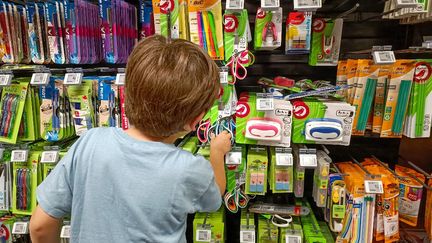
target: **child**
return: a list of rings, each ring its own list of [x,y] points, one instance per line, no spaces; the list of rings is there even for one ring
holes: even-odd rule
[[[33,214],[30,224],[30,230],[33,243],[44,243],[59,242],[59,233],[63,216],[71,215],[71,242],[89,243],[126,242],[186,242],[185,235],[187,214],[199,211],[217,211],[221,204],[221,196],[225,190],[224,155],[231,149],[230,136],[226,131],[211,140],[210,162],[199,156],[195,156],[172,145],[176,138],[193,130],[213,104],[220,90],[218,66],[196,45],[184,40],[175,40],[170,43],[162,36],[154,36],[141,41],[130,55],[127,66],[125,90],[126,100],[126,114],[132,126],[127,132],[116,128],[96,128],[89,131],[77,141],[44,182],[38,187],[37,194],[39,205]]]

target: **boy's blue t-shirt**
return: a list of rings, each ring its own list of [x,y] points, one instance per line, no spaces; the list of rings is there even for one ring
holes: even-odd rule
[[[41,208],[48,214],[56,218],[60,218],[70,214],[72,231],[71,236],[72,242],[104,242],[186,242],[185,234],[187,214],[199,211],[217,211],[221,204],[221,197],[210,162],[200,156],[195,156],[172,145],[156,142],[139,141],[129,136],[120,129],[114,128],[96,128],[90,130],[73,145],[67,154],[37,189],[37,199]]]

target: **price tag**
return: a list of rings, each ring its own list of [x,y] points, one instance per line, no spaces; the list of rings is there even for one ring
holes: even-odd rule
[[[125,73],[117,73],[115,81],[116,86],[117,85],[124,85],[125,83]]]
[[[15,222],[13,225],[12,234],[26,234],[30,233],[28,231],[28,222]]]
[[[242,10],[244,7],[244,0],[227,0],[226,3],[226,9],[231,10]]]
[[[51,74],[49,73],[33,73],[30,83],[32,85],[47,85],[49,82]]]
[[[41,157],[41,163],[57,163],[59,159],[59,152],[57,151],[43,151]]]
[[[302,240],[301,236],[296,235],[292,235],[286,234],[286,243],[301,243],[302,241]]]
[[[255,231],[253,230],[241,230],[240,233],[240,243],[255,243]]]
[[[280,1],[278,0],[261,0],[261,8],[265,8],[269,9],[278,8],[280,7]]]
[[[28,150],[13,150],[11,154],[11,162],[26,162],[28,159]]]
[[[224,69],[220,71],[220,83],[223,84],[227,84],[228,82],[228,71],[227,71]]]
[[[64,225],[61,230],[61,232],[60,237],[63,238],[70,238],[71,234],[71,226],[69,225]]]
[[[269,111],[274,110],[274,98],[272,97],[266,97],[258,98],[257,96],[256,105],[256,109],[259,111]]]
[[[276,165],[279,166],[292,166],[293,164],[293,155],[289,153],[276,153]]]
[[[225,164],[230,165],[240,165],[242,160],[242,152],[234,151],[233,152],[229,152],[225,157]]]
[[[78,85],[82,83],[82,79],[83,75],[82,73],[66,73],[64,80],[64,85]]]
[[[320,0],[294,0],[294,8],[295,10],[300,9],[317,9],[322,7],[322,1]]]
[[[305,167],[317,167],[317,159],[316,154],[300,154],[299,157],[300,162],[300,166]]]
[[[384,193],[383,189],[383,185],[382,181],[376,180],[365,180],[364,183],[365,187],[365,191],[366,193],[375,194],[382,194]]]
[[[0,86],[9,86],[11,84],[13,76],[12,74],[0,74]]]
[[[211,242],[211,230],[201,229],[200,229],[196,231],[196,241],[201,242]]]
[[[373,52],[373,59],[376,65],[377,64],[391,64],[396,62],[396,60],[395,55],[393,51],[377,51]]]

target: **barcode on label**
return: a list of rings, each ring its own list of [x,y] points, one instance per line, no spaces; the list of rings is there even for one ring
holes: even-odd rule
[[[274,110],[274,99],[272,98],[258,98],[257,101],[257,105],[256,109],[260,111]]]
[[[279,166],[292,166],[293,164],[293,158],[292,154],[286,153],[276,153],[276,165]]]
[[[365,183],[365,191],[366,193],[381,194],[384,192],[383,189],[383,185],[382,181],[377,181],[365,180],[364,185]]]
[[[30,83],[32,85],[47,85],[49,82],[50,74],[48,73],[34,73],[32,76]]]
[[[1,74],[0,77],[0,86],[7,86],[11,84],[12,79],[12,75],[8,74]]]
[[[302,241],[301,237],[300,236],[286,235],[286,243],[301,243]]]
[[[28,151],[26,150],[13,150],[11,156],[11,161],[14,162],[26,162],[27,160],[28,155]]]
[[[240,243],[254,243],[255,241],[255,231],[251,230],[242,230],[244,231],[240,231]]]
[[[71,232],[71,226],[69,225],[64,225],[61,230],[60,238],[61,237],[62,238],[70,238]]]
[[[226,155],[225,159],[225,163],[228,165],[237,165],[241,164],[242,156],[242,152],[230,152]]]
[[[196,241],[203,242],[211,242],[211,231],[209,230],[197,230],[196,239]]]
[[[228,72],[224,71],[221,71],[220,74],[220,82],[221,84],[225,84],[228,83]]]
[[[298,6],[301,7],[315,7],[319,6],[318,1],[314,0],[298,0]]]
[[[41,157],[41,163],[54,163],[58,162],[58,155],[59,155],[58,151],[43,151]]]
[[[378,64],[383,64],[394,63],[396,60],[395,56],[393,51],[377,51],[373,53],[373,58],[375,63]]]
[[[118,85],[124,85],[125,83],[125,73],[118,73],[116,76],[115,84]]]
[[[13,225],[12,234],[28,234],[28,222],[15,222]]]
[[[81,84],[82,80],[82,73],[66,73],[64,80],[64,84],[67,85],[76,85]]]

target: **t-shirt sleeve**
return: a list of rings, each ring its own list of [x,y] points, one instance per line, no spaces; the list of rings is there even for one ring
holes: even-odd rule
[[[211,212],[216,211],[220,208],[222,200],[219,188],[216,183],[214,173],[210,162],[205,159],[201,156],[196,156],[192,167],[186,169],[186,173],[187,177],[186,184],[187,187],[190,191],[192,200],[193,212]]]
[[[74,163],[78,142],[78,140],[70,149],[66,155],[59,161],[57,165],[42,183],[37,187],[37,200],[41,208],[49,215],[56,218],[61,218],[69,214],[70,214],[72,205],[73,180],[74,170]]]

